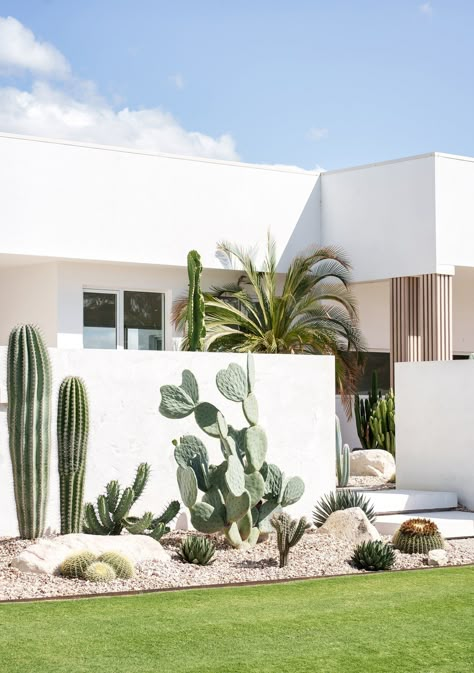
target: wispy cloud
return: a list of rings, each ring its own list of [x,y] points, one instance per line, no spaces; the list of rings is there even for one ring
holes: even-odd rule
[[[307,134],[309,139],[315,141],[319,141],[328,136],[328,129],[326,128],[322,128],[314,127],[309,130],[308,134]]]
[[[430,1],[429,1],[422,3],[419,7],[420,14],[421,13],[425,15],[432,15],[433,10],[432,5]]]
[[[183,76],[179,73],[176,73],[169,76],[169,78],[170,82],[174,85],[176,89],[181,90],[184,88],[185,84]]]

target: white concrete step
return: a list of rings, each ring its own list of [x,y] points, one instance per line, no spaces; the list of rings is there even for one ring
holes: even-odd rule
[[[382,535],[393,535],[402,522],[410,518],[426,518],[435,522],[444,538],[457,538],[474,537],[474,512],[469,512],[453,510],[446,511],[421,511],[414,514],[398,513],[400,514],[386,514],[378,515],[375,522],[375,526]]]
[[[458,504],[457,494],[453,492],[425,491],[419,490],[401,490],[397,489],[375,490],[353,489],[365,495],[373,505],[376,513],[381,514],[409,512],[415,512],[425,510],[446,510],[452,508],[456,508]]]

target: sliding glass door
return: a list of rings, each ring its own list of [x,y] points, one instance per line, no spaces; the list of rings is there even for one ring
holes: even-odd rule
[[[117,327],[118,297],[117,292],[85,291],[83,297],[83,342],[84,348],[109,349],[117,349]]]

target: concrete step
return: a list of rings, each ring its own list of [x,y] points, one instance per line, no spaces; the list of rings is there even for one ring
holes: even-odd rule
[[[456,508],[458,504],[456,493],[452,492],[425,491],[419,490],[401,490],[397,489],[375,490],[353,489],[360,493],[363,493],[372,503],[377,514],[412,512],[431,510],[447,510],[451,508]]]
[[[401,513],[395,514],[384,514],[378,515],[375,522],[375,526],[382,535],[392,535],[401,524],[404,521],[410,518],[426,518],[435,522],[444,538],[459,538],[474,537],[474,512],[469,512],[453,510],[446,511],[421,511],[414,514]]]

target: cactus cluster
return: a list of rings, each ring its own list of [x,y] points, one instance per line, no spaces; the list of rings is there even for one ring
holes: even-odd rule
[[[378,399],[371,412],[369,423],[371,431],[375,439],[376,446],[388,451],[395,457],[395,397],[392,389],[383,397]]]
[[[87,394],[84,382],[79,377],[67,377],[62,382],[59,390],[58,401],[57,426],[58,460],[58,466],[60,486],[60,510],[61,534],[77,533],[81,531],[82,523],[84,483],[89,425],[89,408]]]
[[[350,449],[348,444],[342,444],[342,438],[339,419],[336,414],[335,422],[336,444],[336,465],[337,483],[339,487],[345,487],[348,483],[350,475]]]
[[[336,511],[357,507],[362,509],[371,523],[375,521],[376,515],[373,506],[364,494],[349,489],[347,490],[333,492],[320,498],[313,512],[313,522],[316,527],[321,527],[332,513]]]
[[[120,553],[112,551],[104,553],[98,557],[93,553],[88,551],[80,551],[72,554],[66,558],[60,566],[59,571],[62,576],[75,579],[85,579],[90,581],[105,582],[115,579],[129,579],[133,577],[134,573],[134,565],[127,557]]]
[[[182,543],[177,553],[182,562],[198,565],[208,565],[211,561],[215,553],[215,544],[208,538],[195,535],[188,535]]]
[[[97,561],[107,564],[112,567],[118,579],[129,579],[133,577],[135,573],[135,569],[133,563],[124,555],[118,552],[110,551],[102,554],[97,558]]]
[[[429,519],[421,518],[414,518],[404,521],[394,534],[392,540],[393,546],[403,553],[414,554],[426,554],[433,549],[440,549],[444,548],[444,540],[435,523]]]
[[[288,562],[288,557],[290,549],[300,541],[306,529],[310,527],[310,523],[303,516],[299,519],[292,519],[288,513],[283,511],[274,515],[271,520],[271,524],[275,528],[277,536],[277,543],[279,551],[279,564],[280,568],[285,567]]]
[[[202,271],[202,266],[200,256],[197,251],[193,250],[188,253],[187,260],[187,267],[189,282],[189,290],[187,312],[187,333],[189,350],[194,351],[203,351],[203,340],[206,334],[205,323],[205,309],[204,298],[200,286],[200,278]]]
[[[92,503],[86,503],[84,511],[84,533],[100,535],[118,535],[125,529],[132,534],[144,534],[158,540],[169,530],[167,524],[178,514],[180,507],[179,502],[173,500],[159,517],[155,517],[152,512],[147,512],[141,517],[130,516],[129,511],[144,491],[149,478],[150,466],[146,463],[141,463],[138,467],[133,485],[122,490],[120,484],[115,480],[108,483],[106,487],[106,493],[98,496],[96,508]]]
[[[14,491],[20,538],[31,539],[41,537],[44,531],[49,485],[49,466],[51,442],[51,368],[49,355],[38,328],[32,325],[20,325],[12,330],[9,339],[7,355],[7,373],[8,403],[7,420],[9,436],[9,446],[13,473]]]
[[[361,400],[356,393],[354,400],[354,409],[357,432],[363,449],[369,449],[376,448],[377,444],[369,422],[372,410],[375,405],[382,394],[378,387],[378,377],[377,372],[375,369],[372,373],[371,388],[366,399]]]
[[[88,551],[79,551],[81,552],[76,552],[70,555],[64,560],[60,566],[59,571],[62,576],[75,579],[84,579],[84,575],[89,565],[97,560],[96,555]]]
[[[187,435],[174,442],[174,454],[177,465],[177,479],[183,502],[190,510],[192,526],[200,532],[207,533],[222,532],[233,547],[245,548],[256,543],[260,534],[271,532],[271,516],[281,508],[297,502],[304,493],[304,484],[300,477],[286,478],[278,466],[266,462],[267,438],[263,429],[258,423],[258,403],[254,392],[255,382],[253,358],[248,354],[246,371],[235,362],[217,373],[216,384],[219,391],[227,400],[240,403],[249,426],[239,430],[228,424],[220,411],[212,404],[199,401],[198,383],[190,370],[183,370],[181,386],[167,385],[161,387],[160,413],[169,419],[181,419],[192,414],[203,432],[219,441],[224,460],[218,465],[210,464],[207,449],[201,440],[193,435]],[[199,492],[204,494],[198,501]]]
[[[370,541],[360,543],[354,550],[353,555],[351,560],[358,569],[373,571],[388,570],[393,566],[395,559],[395,554],[391,546],[380,540]]]

